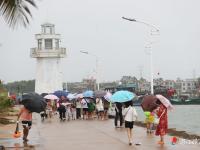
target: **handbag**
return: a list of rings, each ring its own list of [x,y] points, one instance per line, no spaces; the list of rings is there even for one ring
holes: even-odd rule
[[[154,124],[159,124],[160,120],[160,119],[163,115],[165,112],[164,110],[163,112],[159,118],[155,117],[157,118],[154,118]]]
[[[155,118],[154,120],[154,124],[159,124],[160,118]]]

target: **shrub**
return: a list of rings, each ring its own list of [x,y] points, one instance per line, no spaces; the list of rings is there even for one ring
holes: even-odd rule
[[[2,111],[12,106],[13,104],[13,100],[12,100],[5,96],[0,96],[0,111]]]

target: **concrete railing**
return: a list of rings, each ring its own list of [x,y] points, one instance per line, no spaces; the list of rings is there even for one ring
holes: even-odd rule
[[[31,48],[30,56],[34,58],[49,57],[62,58],[66,56],[66,48],[59,48],[49,49],[51,50],[47,49],[41,50],[42,49],[35,48]]]

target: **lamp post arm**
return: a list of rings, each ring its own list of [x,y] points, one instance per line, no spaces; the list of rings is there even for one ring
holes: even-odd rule
[[[154,29],[158,32],[159,32],[159,29],[155,27],[155,26],[142,21],[139,21],[135,19],[123,17],[121,18],[129,21],[141,23]]]
[[[86,54],[90,54],[86,51],[81,51],[79,52]]]
[[[159,32],[159,29],[155,27],[155,26],[142,21],[136,21],[136,22],[144,24],[154,29],[155,29],[156,32]]]

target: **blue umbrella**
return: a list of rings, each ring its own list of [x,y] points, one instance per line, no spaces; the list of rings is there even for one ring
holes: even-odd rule
[[[121,90],[123,91],[118,91],[114,93],[111,97],[111,102],[122,102],[120,103],[132,100],[135,96],[132,92],[126,91]]]
[[[94,97],[94,92],[90,90],[87,90],[89,91],[85,91],[83,94],[83,97],[92,97],[90,98]]]
[[[60,98],[62,97],[60,96],[64,96],[66,98],[69,92],[58,90],[59,91],[55,91],[53,94]]]

